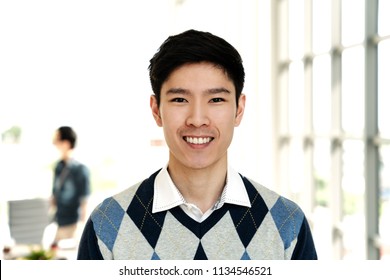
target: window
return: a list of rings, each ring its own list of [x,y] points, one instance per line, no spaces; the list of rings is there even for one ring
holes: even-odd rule
[[[387,76],[390,71],[390,21],[388,15],[390,11],[390,1],[338,0],[331,1],[313,0],[278,0],[273,3],[272,8],[275,16],[273,30],[277,35],[273,36],[274,55],[273,88],[275,92],[275,115],[278,120],[275,135],[278,144],[275,179],[282,191],[302,205],[311,223],[320,259],[384,259],[390,257],[390,176],[390,148],[389,103],[390,81]]]

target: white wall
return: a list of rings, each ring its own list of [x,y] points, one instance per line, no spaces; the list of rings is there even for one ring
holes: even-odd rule
[[[51,144],[52,133],[59,125],[72,125],[78,131],[80,142],[76,151],[78,157],[100,170],[100,177],[116,180],[118,189],[125,187],[147,176],[166,162],[166,148],[150,147],[150,140],[163,138],[160,129],[156,127],[149,111],[149,97],[151,93],[147,69],[150,59],[160,45],[168,36],[191,28],[209,31],[223,37],[234,45],[241,52],[246,70],[246,84],[244,90],[247,96],[247,107],[242,125],[238,128],[231,149],[231,163],[240,172],[272,188],[271,119],[270,69],[270,18],[269,1],[207,0],[78,1],[1,1],[0,6],[0,132],[12,125],[19,125],[23,128],[22,140],[19,145],[0,144],[0,181],[3,199],[10,197],[47,195],[51,188],[50,166],[57,156]],[[110,159],[114,161],[110,168],[102,168],[104,161]]]

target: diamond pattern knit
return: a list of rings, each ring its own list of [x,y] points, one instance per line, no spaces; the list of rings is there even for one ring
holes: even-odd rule
[[[156,173],[141,183],[105,200],[95,209],[86,225],[80,244],[78,259],[164,259],[169,260],[178,259],[182,260],[191,259],[298,259],[317,259],[315,250],[309,226],[301,209],[293,202],[254,182],[242,177],[251,202],[251,208],[225,203],[223,207],[215,211],[204,221],[200,223],[187,216],[179,206],[164,212],[152,213],[153,187]]]

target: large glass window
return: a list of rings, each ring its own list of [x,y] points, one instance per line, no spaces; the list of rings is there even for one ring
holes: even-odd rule
[[[389,14],[390,8],[390,1],[386,0],[379,0],[378,13],[378,32],[379,36],[389,36],[390,34]]]
[[[342,94],[341,92],[342,100],[342,127],[345,132],[349,133],[362,134],[364,127],[364,49],[360,46],[344,50],[342,54]]]
[[[365,259],[365,246],[357,246],[357,244],[363,245],[365,236],[364,201],[365,186],[364,171],[364,146],[361,140],[345,140],[343,146],[341,189],[342,188],[343,219],[342,224],[344,245],[343,258],[350,259]]]
[[[360,43],[363,41],[364,37],[365,26],[364,9],[365,0],[341,0],[341,8],[342,12],[341,17],[341,29],[342,33],[341,40],[343,45],[347,46]],[[332,16],[337,16],[336,14]]]
[[[314,130],[320,132],[318,133],[327,134],[331,129],[331,119],[332,121],[331,112],[332,93],[331,88],[331,63],[330,56],[328,54],[315,57],[313,61],[313,126]]]
[[[275,57],[275,99],[284,101],[283,105],[276,102],[277,129],[275,129],[280,156],[275,176],[283,189],[290,188],[289,193],[299,194],[293,199],[311,199],[304,210],[309,212],[320,257],[338,259],[376,259],[389,257],[389,233],[388,211],[389,159],[390,127],[388,123],[390,116],[388,108],[390,87],[388,76],[390,66],[390,1],[340,0],[327,1],[317,0],[298,1],[292,0],[280,0],[274,5],[277,16],[274,32],[279,32],[273,43],[279,51]],[[280,28],[286,25],[285,18],[288,14],[288,28]],[[288,57],[278,55],[287,53]],[[299,169],[294,163],[301,164]],[[312,196],[303,196],[306,192]]]
[[[383,259],[390,259],[390,145],[383,145],[380,150],[380,191],[379,226],[379,232],[381,239],[380,246],[380,257]]]
[[[314,221],[323,221],[320,223],[316,223],[313,229],[313,234],[315,237],[316,246],[318,253],[320,259],[331,259],[333,254],[332,246],[328,245],[332,243],[332,232],[328,229],[332,228],[331,195],[331,158],[330,154],[331,148],[330,141],[326,139],[317,139],[314,144],[313,162],[314,190],[315,207],[312,216]]]
[[[390,69],[390,39],[383,41],[379,43],[378,50],[378,105],[379,116],[378,114],[379,132],[384,136],[390,136],[390,127],[389,123],[390,117],[390,112],[389,108],[390,100],[390,81],[389,77]]]
[[[304,50],[304,0],[296,0],[293,4],[289,3],[289,11],[288,15],[289,23],[289,57],[292,59],[299,59],[303,56]]]
[[[329,52],[331,45],[331,18],[332,20],[331,13],[331,1],[313,0],[312,6],[313,14],[313,43],[312,41],[313,47],[313,52],[318,53]]]
[[[289,108],[288,106],[289,118],[288,116],[289,124],[289,131],[296,134],[303,132],[304,124],[304,73],[303,64],[299,61],[290,64],[289,71],[289,91],[288,100]]]

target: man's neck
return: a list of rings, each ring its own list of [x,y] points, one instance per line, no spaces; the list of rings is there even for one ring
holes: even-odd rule
[[[68,162],[72,159],[72,150],[68,150],[68,151],[62,153],[61,157],[61,161],[62,160],[67,163]]]
[[[203,169],[194,169],[179,165],[172,164],[168,164],[168,171],[174,183],[181,193],[187,202],[196,205],[203,213],[212,208],[220,197],[226,183],[227,171],[227,163],[220,163]]]

